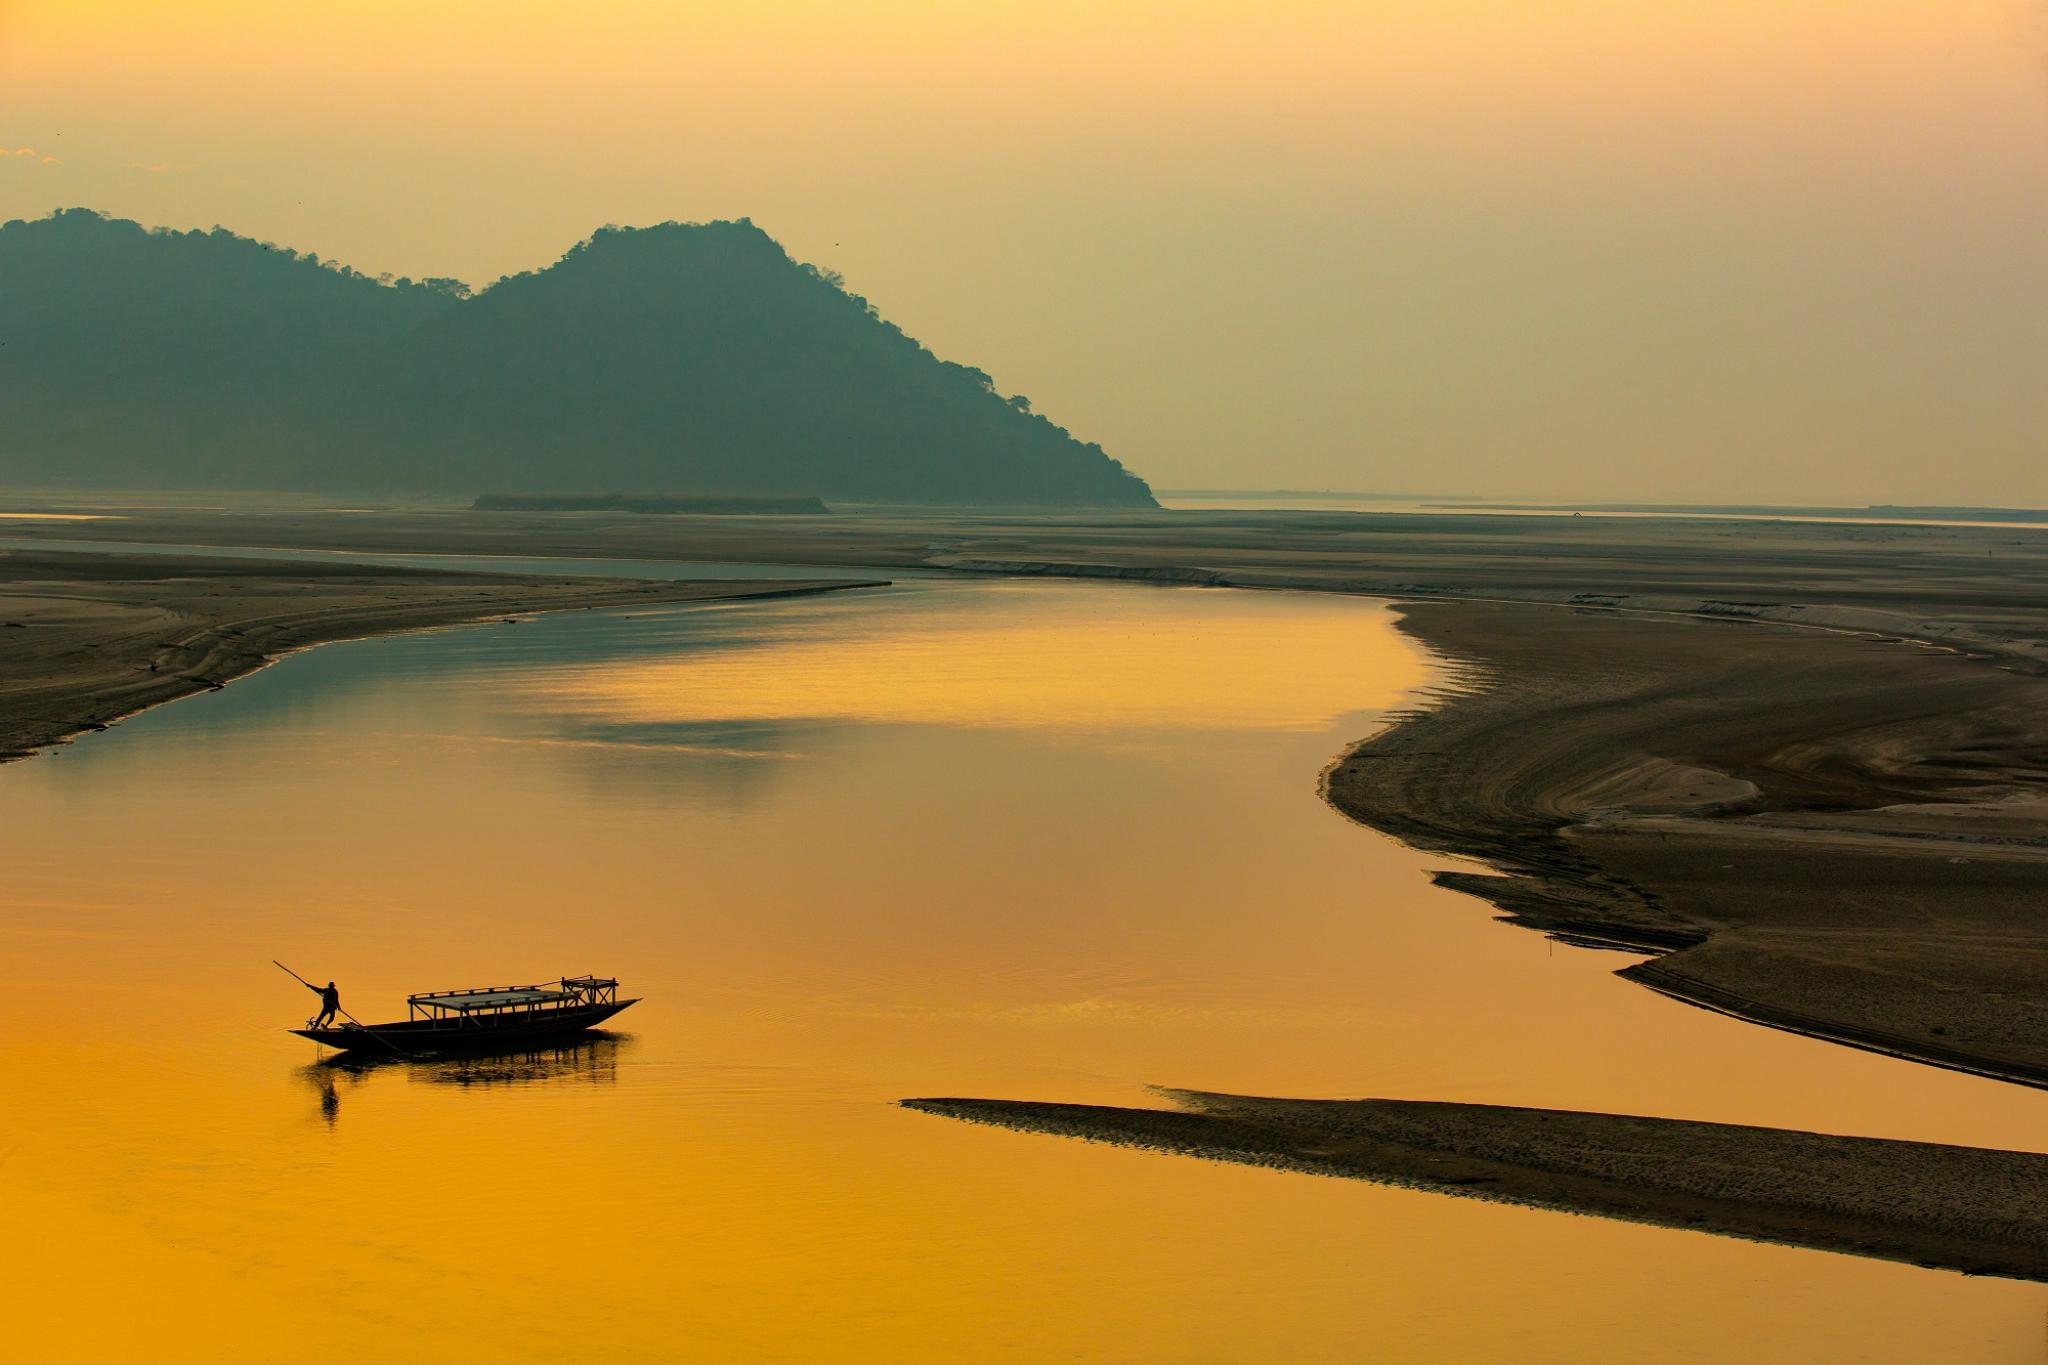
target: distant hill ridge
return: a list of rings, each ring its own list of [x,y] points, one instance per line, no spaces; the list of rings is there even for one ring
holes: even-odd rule
[[[384,280],[220,230],[175,233],[76,209],[0,227],[0,485],[67,487],[129,486],[408,493],[586,494],[625,487],[651,494],[767,494],[852,502],[1125,507],[1156,506],[1144,482],[968,367],[939,360],[828,273],[796,262],[750,220],[603,229],[545,269],[508,277],[475,294],[457,280]]]

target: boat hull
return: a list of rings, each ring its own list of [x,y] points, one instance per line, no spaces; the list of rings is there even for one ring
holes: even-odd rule
[[[577,1034],[603,1023],[636,1002],[635,998],[626,1000],[556,1009],[508,1012],[501,1014],[414,1020],[358,1027],[299,1028],[290,1032],[338,1050],[422,1055],[499,1049],[509,1045],[555,1039]]]

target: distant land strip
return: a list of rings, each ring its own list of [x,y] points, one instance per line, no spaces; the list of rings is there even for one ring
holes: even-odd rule
[[[813,496],[693,494],[613,494],[586,495],[510,494],[482,494],[473,501],[472,511],[552,512],[610,511],[640,514],[675,515],[824,515],[830,510],[823,501]]]
[[[1636,516],[1779,517],[1802,519],[1861,519],[1887,521],[1977,522],[2022,524],[2048,523],[2048,509],[1927,505],[1876,504],[1861,506],[1774,504],[1530,503],[1483,501],[1468,499],[1425,500],[1421,505],[1430,510],[1548,513],[1622,513]]]
[[[2048,1281],[2048,1155],[1616,1114],[1393,1100],[1286,1100],[1168,1090],[1181,1111],[981,1099],[904,1099],[907,1108],[967,1121],[1229,1162],[1364,1180],[1446,1194],[1846,1253],[1983,1275]]]
[[[0,761],[16,759],[159,704],[225,685],[288,653],[322,643],[553,611],[740,599],[760,600],[887,584],[871,579],[669,581],[459,573],[366,565],[50,551],[0,551]]]

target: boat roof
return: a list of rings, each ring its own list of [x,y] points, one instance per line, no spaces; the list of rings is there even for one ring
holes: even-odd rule
[[[410,997],[411,1003],[420,1006],[463,1012],[525,1004],[535,1004],[572,998],[569,992],[537,987],[513,987],[500,989],[417,995]]]

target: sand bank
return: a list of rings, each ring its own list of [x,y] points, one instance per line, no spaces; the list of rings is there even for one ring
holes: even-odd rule
[[[1832,633],[1525,606],[1431,603],[1404,607],[1402,627],[1457,661],[1452,694],[1349,753],[1326,773],[1328,797],[1348,815],[1422,848],[1480,859],[1502,875],[1447,871],[1438,880],[1491,901],[1516,921],[1569,939],[1661,953],[1623,974],[1688,1001],[1827,1038],[2016,1081],[2048,1085],[2048,911],[2048,679],[1936,649]]]
[[[19,757],[160,703],[220,686],[292,650],[332,641],[544,611],[780,596],[875,584],[870,580],[676,582],[448,573],[353,565],[37,551],[0,551],[0,761]]]
[[[1181,1112],[973,1099],[907,1099],[909,1108],[971,1121],[1240,1163],[1361,1179],[1458,1195],[1831,1250],[1981,1274],[2048,1281],[2048,1156],[2032,1154],[1676,1120],[1478,1105],[1381,1100],[1301,1101],[1167,1091]]]

